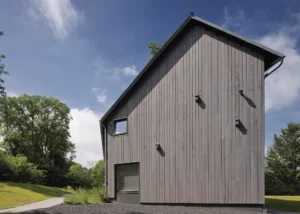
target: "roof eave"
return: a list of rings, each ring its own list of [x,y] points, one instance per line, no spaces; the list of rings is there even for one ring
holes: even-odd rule
[[[104,124],[108,116],[125,96],[135,84],[143,75],[148,69],[148,68],[152,66],[152,65],[156,60],[156,59],[160,57],[160,56],[169,45],[176,37],[182,30],[190,21],[193,17],[194,16],[190,14],[183,23],[177,30],[167,41],[158,52],[148,63],[144,68],[132,82],[121,95],[100,120],[102,124],[103,123]]]

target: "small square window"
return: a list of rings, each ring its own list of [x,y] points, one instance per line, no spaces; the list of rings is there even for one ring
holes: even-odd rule
[[[127,132],[127,119],[123,119],[119,120],[116,120],[114,124],[115,124],[114,129],[114,135],[119,135],[128,133]]]

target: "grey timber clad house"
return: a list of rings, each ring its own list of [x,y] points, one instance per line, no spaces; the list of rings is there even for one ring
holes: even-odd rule
[[[285,55],[226,30],[191,14],[161,49],[157,55],[150,61],[103,117],[100,122],[103,152],[105,163],[105,184],[109,197],[120,202],[132,202],[146,204],[200,204],[223,205],[240,205],[262,207],[264,203],[264,128],[265,124],[264,101],[264,79],[282,64]]]

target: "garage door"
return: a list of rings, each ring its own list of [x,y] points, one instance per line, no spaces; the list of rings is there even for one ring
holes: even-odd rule
[[[139,202],[139,163],[129,163],[125,164],[117,164],[115,165],[116,169],[116,196],[117,196],[116,200],[120,203],[133,203],[138,204]]]

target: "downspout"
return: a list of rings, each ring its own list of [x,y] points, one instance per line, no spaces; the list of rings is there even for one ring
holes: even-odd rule
[[[109,191],[107,190],[108,186],[108,131],[106,126],[104,126],[105,134],[105,150],[106,148],[105,153],[105,159],[106,157],[105,164],[105,176],[106,180],[105,183],[106,191]]]
[[[107,190],[107,143],[106,145],[107,137],[107,131],[104,125],[100,120],[99,123],[100,121],[101,137],[102,137],[103,153],[105,172],[104,179],[104,185],[106,192]]]
[[[264,79],[265,79],[274,72],[280,67],[281,67],[281,66],[283,63],[285,57],[284,55],[281,59],[281,60],[278,66],[277,66],[271,71],[264,75]]]

